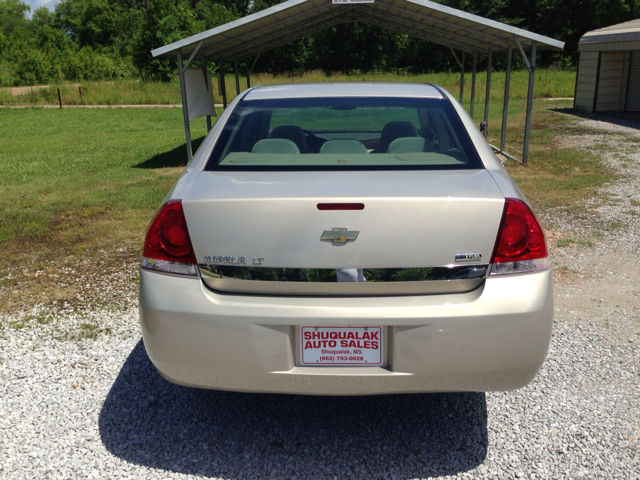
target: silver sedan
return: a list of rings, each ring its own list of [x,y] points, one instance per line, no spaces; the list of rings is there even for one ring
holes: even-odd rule
[[[167,380],[183,385],[224,390],[330,395],[351,395],[414,392],[511,390],[522,387],[533,379],[547,355],[553,319],[552,276],[543,230],[527,202],[460,104],[444,90],[432,85],[407,84],[321,83],[254,87],[244,92],[227,108],[160,207],[146,235],[140,277],[140,316],[145,347],[152,362]]]

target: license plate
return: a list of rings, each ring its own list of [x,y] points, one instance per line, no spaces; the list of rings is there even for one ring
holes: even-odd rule
[[[382,344],[383,346],[382,327],[328,327],[302,326],[300,330],[300,342],[301,364],[318,366],[325,365],[342,365],[373,366],[382,365],[383,361]]]

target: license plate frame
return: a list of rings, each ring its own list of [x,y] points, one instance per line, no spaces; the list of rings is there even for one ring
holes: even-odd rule
[[[359,367],[374,366],[378,367],[384,365],[384,329],[380,326],[301,326],[298,335],[300,366],[354,366]]]

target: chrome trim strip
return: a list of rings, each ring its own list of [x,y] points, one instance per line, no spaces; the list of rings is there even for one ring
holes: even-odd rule
[[[214,290],[229,293],[240,293],[264,295],[311,296],[370,296],[448,294],[469,292],[479,287],[485,279],[447,281],[376,283],[319,283],[252,281],[203,278],[206,285]]]
[[[336,269],[308,269],[253,267],[200,264],[199,269],[201,277],[207,286],[217,291],[238,293],[321,296],[411,295],[430,294],[462,293],[474,290],[482,284],[488,273],[489,265],[462,265],[430,267],[376,269],[362,269],[366,282],[338,282]]]

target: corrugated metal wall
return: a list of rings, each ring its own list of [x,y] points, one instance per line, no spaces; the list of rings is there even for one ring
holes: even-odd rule
[[[633,51],[631,57],[630,69],[629,74],[628,97],[626,103],[626,110],[630,112],[636,112],[640,111],[640,51]]]
[[[596,111],[601,112],[609,111],[622,112],[626,111],[633,112],[640,111],[640,50],[626,52],[620,51],[581,51],[580,60],[576,85],[575,108],[583,111],[592,112]]]
[[[629,64],[629,54],[622,52],[601,52],[601,58],[600,73],[598,82],[597,95],[596,111],[616,111],[623,110],[626,102],[626,87]],[[626,70],[623,72],[623,65]]]
[[[594,98],[597,74],[599,52],[595,51],[587,51],[580,54],[578,77],[576,88],[575,107],[576,109],[590,112],[593,111]]]

